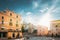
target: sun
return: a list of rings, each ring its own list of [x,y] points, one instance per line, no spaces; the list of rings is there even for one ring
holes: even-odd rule
[[[52,16],[48,13],[47,13],[44,15],[43,16],[40,21],[40,25],[46,27],[44,26],[48,27],[48,31],[50,28],[50,23],[51,19],[50,16]]]

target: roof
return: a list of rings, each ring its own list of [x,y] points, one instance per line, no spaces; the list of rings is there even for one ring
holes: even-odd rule
[[[55,22],[60,23],[60,20],[53,20],[50,22]]]

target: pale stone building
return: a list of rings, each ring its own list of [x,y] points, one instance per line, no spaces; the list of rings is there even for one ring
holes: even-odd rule
[[[37,35],[39,35],[43,36],[48,34],[48,28],[44,26],[39,26],[37,29]]]

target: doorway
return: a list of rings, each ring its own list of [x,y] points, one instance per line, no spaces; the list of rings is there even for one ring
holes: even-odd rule
[[[0,32],[0,38],[4,38],[7,37],[7,32]]]
[[[15,38],[15,33],[12,34],[13,38]]]

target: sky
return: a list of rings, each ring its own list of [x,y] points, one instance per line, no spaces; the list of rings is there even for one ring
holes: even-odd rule
[[[18,14],[22,15],[22,20],[28,23],[31,23],[36,25],[40,24],[40,20],[42,20],[43,15],[45,18],[45,14],[47,17],[46,13],[47,15],[49,13],[51,17],[50,16],[51,20],[60,20],[60,0],[0,0],[0,11],[7,9],[7,8],[17,13]],[[43,18],[43,20],[44,20],[44,19]]]

